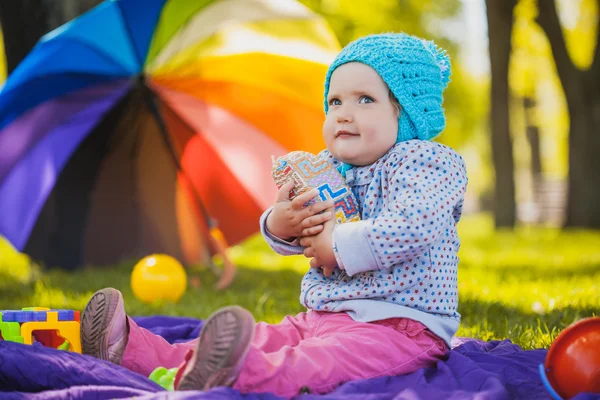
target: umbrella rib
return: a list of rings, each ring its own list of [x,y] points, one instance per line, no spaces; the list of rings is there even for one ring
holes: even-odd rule
[[[162,100],[162,104],[170,110],[177,118],[181,123],[185,125],[188,129],[196,134],[197,130],[184,118],[172,107],[170,106],[168,102]],[[260,208],[261,206],[251,195],[250,197],[257,207]],[[221,156],[217,154],[217,157],[225,164],[227,163],[223,160]],[[160,98],[160,95],[153,91],[152,91],[155,95],[156,97]],[[185,174],[186,178],[191,182],[190,178]],[[208,211],[207,214],[208,216]]]
[[[102,58],[116,65],[125,71],[130,76],[130,72],[126,70],[122,64],[116,59],[112,57],[110,53],[102,50],[101,48],[94,46],[87,42],[82,41],[74,37],[65,37],[60,40],[75,42],[85,46],[92,50]]]
[[[178,158],[174,147],[169,135],[168,130],[164,121],[160,114],[160,112],[156,103],[156,94],[151,89],[146,86],[143,86],[144,94],[147,104],[159,127],[159,130],[168,148],[172,158],[179,172],[185,176],[187,180],[191,182],[191,180],[185,172]],[[195,197],[196,197],[202,213],[210,228],[214,227],[215,224],[202,200],[194,185],[193,185]]]
[[[182,31],[186,26],[190,24],[190,20],[194,18],[198,11],[189,16],[180,26],[170,37],[171,39],[162,44],[161,46],[154,51],[154,55],[152,57],[152,62],[159,57],[162,52],[167,45],[171,42],[173,37],[174,37]],[[157,30],[159,29],[155,29],[154,34],[156,35]],[[161,18],[162,16],[162,10],[161,12]],[[160,24],[160,20],[159,18],[159,22]]]
[[[134,41],[132,32],[130,28],[129,24],[126,23],[125,15],[123,13],[122,7],[118,5],[117,6],[122,22],[126,32],[129,38],[132,50],[134,54],[136,60],[138,64],[138,68],[140,72],[143,70],[143,63],[139,55]]]

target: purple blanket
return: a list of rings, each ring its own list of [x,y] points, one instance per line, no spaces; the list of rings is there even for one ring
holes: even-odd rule
[[[297,397],[303,399],[393,399],[397,400],[436,399],[548,399],[538,374],[537,365],[544,361],[546,350],[525,351],[508,341],[485,342],[474,340],[462,340],[450,353],[448,359],[439,362],[435,368],[423,369],[409,375],[357,381],[346,383],[327,396],[304,395]],[[165,390],[142,376],[115,365],[86,356],[37,346],[28,346],[0,341],[0,399],[114,399],[138,396],[142,399],[155,399],[164,398]],[[135,318],[140,325],[164,337],[171,343],[185,341],[197,337],[202,323],[197,319],[155,316]],[[173,399],[280,399],[272,394],[242,395],[233,389],[220,388],[207,392],[185,392],[171,393]],[[580,394],[575,399],[580,400],[600,399],[600,397]]]

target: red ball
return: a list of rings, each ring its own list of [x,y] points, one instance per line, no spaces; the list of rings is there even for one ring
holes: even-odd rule
[[[600,317],[594,317],[581,320],[569,326],[559,334],[549,349],[545,363],[546,374],[553,389],[564,399],[569,399],[580,393],[600,393]]]

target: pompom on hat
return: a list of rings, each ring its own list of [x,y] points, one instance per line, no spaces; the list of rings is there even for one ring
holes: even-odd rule
[[[386,33],[366,36],[350,43],[340,52],[329,68],[325,80],[324,106],[326,114],[328,110],[328,94],[331,75],[337,67],[350,62],[358,62],[368,65],[378,73],[398,100],[402,108],[399,118],[397,142],[414,139],[429,140],[439,135],[445,127],[445,115],[442,107],[444,90],[450,81],[451,63],[447,53],[432,42],[403,33]]]

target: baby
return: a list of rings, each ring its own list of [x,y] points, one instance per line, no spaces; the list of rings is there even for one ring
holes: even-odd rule
[[[318,156],[339,170],[357,201],[362,220],[336,225],[331,200],[313,202],[319,191],[311,190],[290,199],[293,182],[280,187],[274,204],[260,218],[261,231],[272,249],[282,255],[303,254],[312,261],[302,281],[300,301],[308,310],[294,316],[286,316],[280,324],[255,323],[250,312],[235,305],[218,310],[206,320],[198,340],[174,345],[136,325],[125,313],[121,294],[116,289],[101,289],[90,300],[82,316],[82,352],[123,365],[146,376],[157,367],[180,367],[174,388],[203,390],[228,385],[242,392],[268,392],[289,398],[301,392],[327,393],[346,381],[415,372],[419,368],[431,367],[446,354],[459,325],[457,278],[459,241],[456,228],[461,216],[467,177],[463,159],[449,147],[430,141],[444,130],[443,92],[450,79],[450,59],[434,43],[402,33],[373,35],[356,40],[344,48],[331,65],[325,79],[323,136],[327,147]]]

